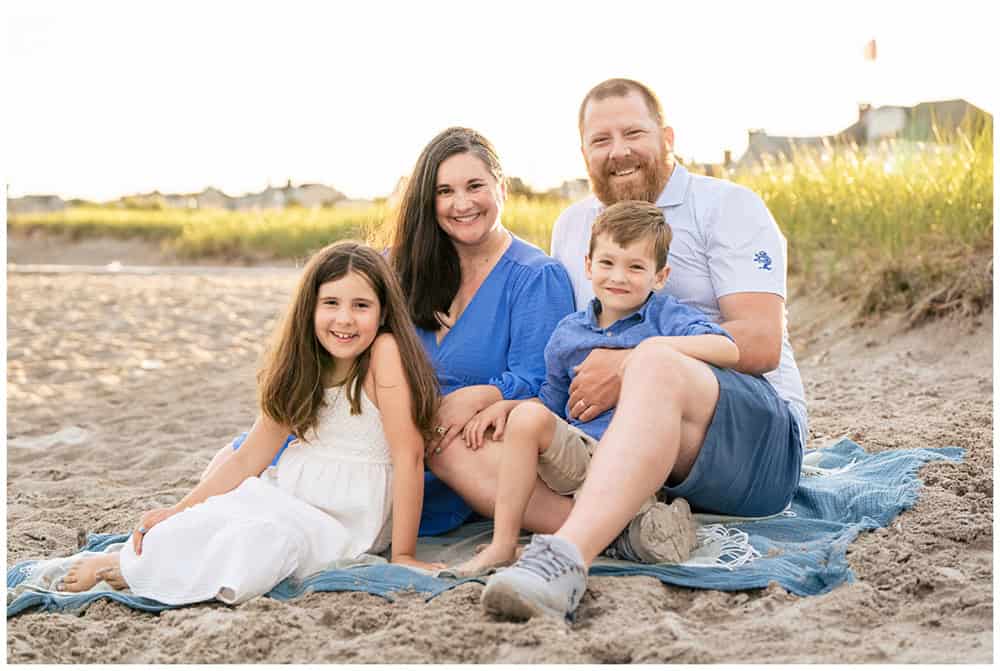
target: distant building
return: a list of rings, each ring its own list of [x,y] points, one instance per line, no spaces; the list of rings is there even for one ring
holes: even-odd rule
[[[66,204],[59,196],[53,195],[27,195],[22,198],[7,198],[7,211],[8,215],[28,214],[60,211],[66,209]]]
[[[590,193],[590,185],[588,180],[584,178],[578,178],[564,181],[561,185],[546,192],[546,195],[557,198],[573,201],[577,201],[587,197]]]
[[[691,171],[695,173],[713,177],[724,178],[734,167],[731,150],[724,150],[724,158],[722,163],[687,162],[676,156],[677,161],[681,163]]]
[[[162,199],[164,207],[172,209],[193,209],[198,207],[198,203],[196,194],[163,194]]]
[[[936,143],[940,140],[934,129],[946,138],[965,123],[978,127],[983,124],[992,124],[992,115],[964,100],[952,100],[921,103],[913,107],[885,106],[874,108],[866,104],[859,105],[858,121],[838,133],[829,136],[799,137],[769,135],[762,129],[749,129],[748,134],[748,148],[733,167],[734,171],[746,170],[760,164],[765,157],[792,159],[795,149],[822,149],[845,143],[861,147],[889,139],[896,139],[914,142]]]
[[[335,204],[346,199],[344,194],[331,187],[325,185],[312,183],[302,184],[296,187],[292,187],[289,181],[285,195],[287,203],[309,208],[318,208]]]
[[[334,188],[321,184],[309,183],[293,186],[290,179],[284,187],[269,186],[261,192],[232,197],[214,187],[209,187],[198,193],[161,194],[158,190],[149,193],[126,196],[117,201],[119,206],[140,209],[219,209],[245,211],[252,210],[282,209],[291,205],[313,208],[328,206],[345,200],[346,196]]]
[[[197,208],[202,209],[229,209],[230,204],[232,199],[220,190],[213,187],[209,187],[194,196]]]

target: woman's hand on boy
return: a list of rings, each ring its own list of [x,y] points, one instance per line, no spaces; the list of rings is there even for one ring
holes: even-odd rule
[[[134,531],[132,536],[133,548],[136,555],[141,555],[143,539],[155,525],[174,515],[177,511],[172,508],[159,508],[146,512],[141,516],[139,525]]]
[[[570,416],[583,422],[588,422],[617,404],[621,386],[621,374],[623,363],[630,353],[631,349],[594,349],[576,369],[577,373],[570,386],[569,409]]]

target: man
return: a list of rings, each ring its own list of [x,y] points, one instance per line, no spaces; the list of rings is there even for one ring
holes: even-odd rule
[[[536,535],[516,565],[491,577],[481,599],[487,612],[522,618],[536,615],[571,616],[585,591],[588,565],[630,522],[650,495],[659,491],[668,498],[684,497],[695,510],[746,516],[774,514],[786,507],[796,487],[807,430],[804,392],[785,327],[785,240],[761,199],[751,191],[726,181],[692,175],[673,159],[674,130],[665,124],[660,103],[647,87],[632,80],[612,79],[599,84],[584,97],[579,116],[581,147],[595,195],[566,209],[554,226],[551,252],[569,271],[579,310],[587,307],[594,295],[583,270],[592,222],[605,206],[628,199],[646,200],[661,207],[675,235],[668,260],[673,270],[663,291],[704,312],[732,335],[741,352],[736,371],[716,369],[650,339],[632,350],[594,350],[579,368],[571,386],[570,413],[584,422],[616,405],[616,412],[593,457],[587,478],[563,524],[551,535]]]

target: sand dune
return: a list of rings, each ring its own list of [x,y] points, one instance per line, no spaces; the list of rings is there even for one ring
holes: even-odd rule
[[[493,621],[479,612],[479,585],[464,585],[426,604],[418,594],[401,594],[393,604],[368,594],[314,594],[286,604],[260,598],[235,609],[211,603],[150,616],[102,601],[81,615],[27,613],[7,622],[7,659],[14,663],[386,662],[988,662],[992,660],[992,313],[975,323],[948,321],[899,335],[892,319],[864,329],[850,327],[843,304],[799,296],[790,303],[793,336],[811,404],[811,448],[847,435],[870,450],[955,445],[969,449],[964,464],[925,466],[922,499],[889,528],[859,537],[848,553],[858,580],[819,597],[798,598],[777,587],[734,594],[674,588],[647,578],[594,578],[571,630],[550,622],[523,624]],[[111,532],[130,528],[144,509],[173,503],[189,489],[216,449],[254,419],[254,367],[277,313],[286,302],[296,275],[290,268],[267,273],[153,275],[8,273],[7,563],[74,553],[79,530]],[[42,263],[14,242],[10,260]],[[71,262],[109,263],[92,249]]]

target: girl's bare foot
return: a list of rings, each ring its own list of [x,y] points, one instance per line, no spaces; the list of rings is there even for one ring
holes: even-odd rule
[[[484,548],[472,559],[449,571],[459,577],[471,577],[485,575],[498,568],[511,565],[519,556],[519,546],[498,545],[490,544]]]
[[[73,592],[82,592],[90,589],[100,581],[105,580],[115,589],[120,589],[128,587],[121,575],[119,557],[118,553],[112,553],[83,558],[72,565],[63,579],[57,586],[58,591]]]

